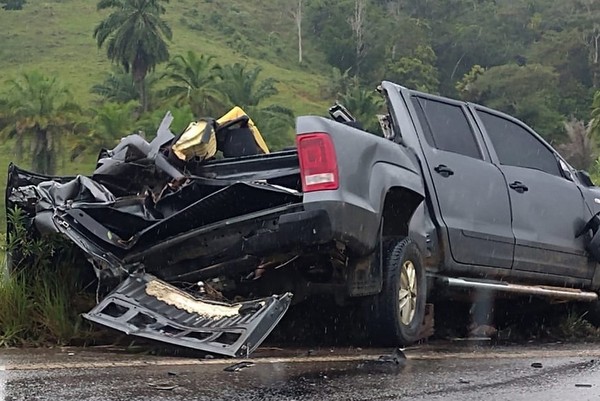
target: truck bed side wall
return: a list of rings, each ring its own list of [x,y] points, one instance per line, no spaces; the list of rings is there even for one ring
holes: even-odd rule
[[[393,189],[402,189],[410,192],[420,201],[424,196],[423,182],[416,159],[406,148],[383,138],[324,118],[308,116],[299,118],[297,124],[297,133],[326,132],[331,136],[335,148],[339,172],[339,190],[333,190],[304,193],[305,210],[325,209],[329,214],[333,227],[334,238],[346,243],[354,251],[360,254],[370,253],[376,246],[386,194]],[[394,205],[394,207],[410,207],[414,210],[417,205]]]

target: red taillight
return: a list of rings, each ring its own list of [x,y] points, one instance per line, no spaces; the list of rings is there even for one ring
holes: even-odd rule
[[[336,156],[334,146],[330,136],[325,133],[308,133],[299,135],[296,140],[298,151],[303,191],[307,192],[325,190],[333,190],[338,189],[339,184],[338,177],[338,170]]]

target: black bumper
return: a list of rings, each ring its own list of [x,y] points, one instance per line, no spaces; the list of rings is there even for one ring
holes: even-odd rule
[[[271,227],[257,231],[255,235],[245,238],[243,244],[243,252],[252,255],[265,255],[277,251],[290,251],[318,245],[327,244],[333,240],[333,233],[330,218],[325,210],[313,210],[311,211],[303,211],[281,215],[276,223],[274,221]]]

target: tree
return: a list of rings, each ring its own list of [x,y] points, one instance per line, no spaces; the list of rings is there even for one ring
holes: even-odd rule
[[[350,68],[349,68],[342,72],[339,68],[333,67],[330,74],[322,88],[321,93],[324,98],[334,98],[340,96],[348,91],[353,85],[358,85],[358,81],[357,77],[351,77],[350,74]]]
[[[275,86],[276,80],[271,77],[261,81],[259,79],[262,68],[258,66],[250,69],[244,64],[237,63],[223,66],[221,71],[222,81],[220,86],[222,93],[226,94],[229,102],[229,106],[237,105],[241,107],[257,106],[266,99],[279,93]]]
[[[587,170],[592,167],[596,158],[596,149],[594,140],[591,134],[590,126],[586,126],[585,122],[573,118],[565,123],[565,129],[567,136],[567,141],[557,147],[558,149],[565,158],[574,168],[579,169]]]
[[[111,148],[115,146],[119,139],[131,133],[134,122],[134,112],[137,105],[137,101],[131,101],[127,103],[104,102],[101,106],[92,110],[93,116],[85,134],[77,135],[72,150],[72,154],[71,159],[74,159],[83,152],[88,151],[96,152],[102,148]]]
[[[3,4],[1,8],[8,11],[17,10],[22,10],[26,2],[26,0],[3,0],[5,1],[0,1],[0,4]]]
[[[193,113],[196,117],[209,116],[215,116],[223,111],[225,97],[219,88],[220,71],[221,67],[215,64],[213,56],[198,55],[190,50],[186,56],[178,55],[173,58],[167,65],[167,70],[161,77],[166,78],[172,82],[163,92],[164,97],[174,101],[177,106],[189,104]]]
[[[600,137],[600,91],[597,91],[594,96],[591,113],[590,130],[592,137],[599,141]]]
[[[438,73],[434,64],[436,59],[433,49],[427,46],[418,46],[412,54],[400,57],[397,61],[390,58],[387,64],[385,77],[389,80],[393,81],[408,87],[422,91],[435,93],[438,89],[439,84]]]
[[[0,132],[2,136],[16,139],[16,150],[18,157],[21,157],[26,143],[30,143],[32,169],[43,174],[55,174],[57,154],[62,148],[62,140],[65,134],[71,132],[77,124],[78,106],[70,101],[71,97],[70,93],[58,83],[56,79],[47,77],[38,72],[30,73],[24,73],[20,79],[9,81],[9,92],[4,102],[10,113],[6,118],[8,123]]]
[[[107,74],[103,82],[92,86],[90,92],[101,97],[102,101],[106,101],[118,103],[126,103],[134,101],[140,106],[139,101],[140,98],[138,85],[133,80],[130,74],[126,73],[121,67],[114,67],[112,72]],[[154,92],[152,89],[157,82],[157,78],[154,73],[150,73],[144,79],[144,83],[146,90],[146,95],[148,106],[151,110],[158,101]]]
[[[297,0],[297,4],[296,8],[292,9],[291,13],[297,30],[298,46],[298,61],[300,65],[303,60],[302,34],[303,7],[303,0]]]
[[[134,81],[139,89],[140,103],[144,112],[148,110],[148,103],[144,78],[156,65],[169,59],[168,45],[164,39],[172,39],[172,32],[168,24],[161,17],[166,11],[162,3],[168,3],[169,0],[100,0],[97,5],[97,10],[115,9],[110,15],[96,26],[94,33],[99,49],[107,42],[107,55],[110,60],[123,66],[126,72],[131,72]]]
[[[271,105],[263,106],[264,102],[278,92],[275,86],[276,80],[270,78],[260,81],[259,76],[262,70],[259,66],[249,70],[245,64],[235,63],[236,64],[223,66],[221,87],[223,92],[227,95],[229,106],[241,106],[261,131],[270,147],[279,148],[292,143],[291,129],[294,125],[294,114],[290,109],[279,105]]]
[[[360,70],[361,62],[366,53],[365,40],[364,36],[366,21],[366,0],[354,0],[354,11],[352,15],[348,20],[349,23],[352,30],[355,42],[355,74],[360,77]]]
[[[559,95],[558,88],[558,75],[553,68],[537,64],[530,64],[523,66],[509,64],[489,68],[483,71],[477,68],[465,76],[463,83],[459,84],[463,89],[460,95],[465,100],[480,103],[492,108],[502,111],[523,121],[531,126],[547,139],[560,139],[564,134],[564,124],[565,116],[558,111]]]
[[[380,131],[379,124],[377,118],[377,114],[381,112],[384,105],[383,100],[375,90],[368,90],[356,86],[349,89],[346,93],[341,96],[339,100],[366,130],[373,133],[379,133]]]

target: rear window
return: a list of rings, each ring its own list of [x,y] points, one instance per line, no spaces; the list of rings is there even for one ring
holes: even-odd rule
[[[429,145],[437,149],[464,155],[469,157],[481,159],[482,157],[470,124],[463,110],[460,106],[423,98],[413,97],[412,100],[427,141]]]

